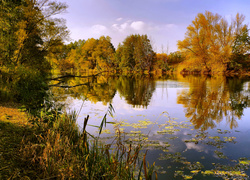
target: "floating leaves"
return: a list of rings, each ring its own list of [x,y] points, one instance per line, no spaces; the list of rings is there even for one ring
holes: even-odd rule
[[[158,134],[173,134],[178,131],[181,131],[178,129],[172,129],[166,130],[164,129],[160,131],[157,131]]]
[[[228,159],[228,157],[224,155],[221,151],[215,150],[214,152],[219,158],[224,159]]]
[[[240,158],[239,160],[239,164],[246,165],[250,165],[250,160],[246,158]]]
[[[150,125],[155,124],[147,119],[144,120],[139,120],[138,123],[130,123],[124,122],[124,121],[120,123],[120,126],[132,127],[136,129],[141,129],[146,128]]]
[[[162,153],[158,159],[170,163],[168,167],[173,171],[175,171],[174,177],[180,176],[183,179],[194,179],[197,177],[205,176],[220,177],[224,179],[236,178],[237,179],[245,179],[248,177],[244,171],[250,167],[250,160],[243,158],[237,161],[229,158],[222,149],[226,147],[228,143],[236,143],[236,137],[230,136],[232,132],[227,130],[218,129],[214,131],[216,134],[211,135],[208,131],[199,130],[195,130],[191,123],[187,121],[178,121],[166,115],[167,120],[160,124],[153,122],[148,119],[140,120],[134,123],[128,123],[127,119],[114,125],[119,129],[120,133],[124,133],[124,137],[129,137],[124,141],[129,145],[135,145],[142,144],[144,149],[157,150],[161,150]],[[208,153],[216,159],[223,159],[223,162],[228,160],[228,165],[224,165],[212,163],[216,168],[210,170],[206,169],[207,163],[203,164],[209,156],[201,156],[199,161],[188,161],[188,157],[185,156],[190,149],[189,147],[197,152]],[[177,152],[173,151],[176,142],[181,143],[186,143],[187,149],[181,152]],[[158,128],[153,131],[155,133],[152,137],[149,133],[145,133],[149,127],[153,128],[156,123]],[[158,173],[167,173],[163,169],[158,171]],[[137,115],[138,118],[145,117],[142,115]],[[152,140],[156,138],[158,140]]]
[[[200,172],[204,175],[212,175],[216,176],[221,177],[224,179],[248,179],[248,177],[244,172],[240,171],[230,171],[214,170],[205,170],[207,171],[202,172],[204,171]]]
[[[232,133],[230,131],[226,130],[222,131],[221,129],[217,129],[217,131],[219,134],[223,134]]]
[[[235,141],[236,137],[223,137],[225,141],[230,142],[237,143]]]

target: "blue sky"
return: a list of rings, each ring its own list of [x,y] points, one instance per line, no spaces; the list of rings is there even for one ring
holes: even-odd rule
[[[103,35],[110,36],[115,47],[125,39],[128,35],[135,34],[147,34],[151,41],[154,50],[158,52],[172,52],[177,50],[176,44],[178,40],[183,40],[184,38],[187,26],[190,25],[198,13],[204,13],[206,10],[215,13],[217,13],[230,21],[238,12],[246,16],[245,24],[250,24],[250,0],[65,0],[60,0],[61,2],[65,2],[69,5],[67,12],[59,16],[66,19],[72,41],[80,39],[97,38]]]

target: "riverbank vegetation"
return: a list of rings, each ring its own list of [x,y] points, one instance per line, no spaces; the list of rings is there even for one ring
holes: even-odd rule
[[[154,170],[146,165],[146,160],[138,161],[141,145],[124,144],[119,127],[113,142],[105,145],[98,136],[94,137],[85,130],[88,123],[88,117],[85,118],[83,129],[80,130],[76,122],[76,114],[62,114],[57,111],[41,111],[40,117],[28,117],[26,113],[20,111],[16,105],[12,104],[6,108],[7,104],[1,104],[0,139],[1,160],[0,169],[0,178],[3,179],[92,179],[131,179],[143,177],[150,178]],[[103,126],[106,124],[105,119],[103,119]],[[99,135],[102,130],[102,126],[100,126]],[[109,107],[109,114],[113,110]]]
[[[111,42],[110,36],[102,36],[98,39],[79,40],[63,46],[57,49],[57,53],[52,54],[50,59],[55,68],[62,72],[71,71],[83,73],[88,72],[94,73],[106,71],[120,73],[149,73],[156,74],[170,72],[174,72],[204,74],[231,74],[236,73],[241,74],[249,72],[250,60],[249,56],[250,40],[248,26],[244,24],[245,16],[238,13],[230,22],[218,15],[207,11],[203,14],[199,13],[194,20],[187,28],[185,39],[177,43],[179,51],[168,53],[156,53],[153,49],[150,40],[147,35],[134,34],[126,37],[124,41],[118,45],[116,50]]]
[[[65,4],[58,2],[44,0],[34,1],[28,1],[23,0],[19,1],[0,1],[0,30],[1,28],[0,37],[0,94],[1,100],[15,100],[18,102],[25,104],[31,108],[36,108],[36,106],[42,104],[44,95],[47,88],[46,78],[50,75],[51,66],[47,58],[48,53],[52,51],[52,49],[58,45],[62,44],[64,39],[69,35],[63,19],[54,18],[54,15],[64,12],[67,7]]]
[[[77,74],[94,74],[100,72],[162,74],[175,71],[188,72],[224,73],[228,71],[243,72],[249,71],[249,42],[248,27],[243,24],[244,16],[237,14],[231,25],[218,15],[208,12],[199,15],[188,28],[185,40],[177,42],[181,51],[169,53],[155,53],[147,35],[134,34],[129,36],[115,49],[111,42],[111,38],[107,36],[102,36],[98,39],[91,38],[86,40],[80,40],[66,44],[69,33],[63,19],[55,18],[55,15],[65,12],[67,5],[58,1],[48,0],[18,0],[14,1],[0,1],[0,97],[1,101],[0,112],[0,137],[1,141],[0,148],[1,152],[0,179],[131,179],[143,177],[149,180],[152,175],[154,167],[146,165],[145,156],[139,160],[140,144],[135,146],[126,144],[122,141],[118,128],[114,143],[104,144],[96,137],[90,135],[86,130],[88,117],[86,117],[83,129],[79,129],[76,122],[76,115],[63,113],[49,106],[48,81],[54,72]],[[126,98],[127,102],[132,102],[135,107],[138,103],[146,98],[140,96],[146,87],[151,90],[146,94],[150,97],[155,85],[146,81],[141,84],[137,80],[134,85],[130,78],[125,78],[117,85],[120,92],[124,96],[131,91],[130,87],[143,87],[135,94],[139,97]],[[105,123],[106,113],[103,122],[99,128],[100,132]],[[107,85],[110,94],[114,96],[114,91]],[[14,102],[19,104],[7,104],[5,102]],[[29,114],[23,113],[24,108]],[[144,107],[149,103],[145,102]],[[129,84],[126,88],[124,84]],[[106,103],[110,102],[108,98]]]
[[[249,70],[250,62],[248,51],[250,46],[250,38],[248,34],[248,28],[246,24],[243,24],[245,16],[238,13],[234,19],[232,19],[230,23],[224,18],[217,14],[206,11],[204,14],[200,13],[196,16],[195,20],[192,21],[192,24],[187,27],[187,30],[184,41],[178,41],[178,46],[181,51],[185,54],[185,61],[181,64],[179,68],[183,71],[202,71],[207,74],[212,73],[214,74],[219,73],[224,73],[231,70],[240,71]]]

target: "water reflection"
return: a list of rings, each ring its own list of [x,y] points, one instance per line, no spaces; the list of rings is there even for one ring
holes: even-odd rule
[[[117,84],[117,88],[120,94],[120,95],[124,97],[127,103],[133,105],[133,107],[138,107],[138,108],[142,107],[145,108],[148,106],[153,93],[155,90],[155,82],[153,78],[151,77],[135,76],[131,76],[129,77],[125,76],[121,76],[118,81]]]
[[[72,97],[76,99],[83,100],[88,100],[94,103],[101,101],[105,105],[112,100],[117,91],[116,84],[118,78],[116,77],[94,76],[90,76],[92,77],[82,78],[69,78],[63,79],[58,82],[52,82],[53,84],[51,86],[50,90],[54,97],[55,101],[63,101],[65,102],[68,97]]]
[[[74,98],[88,100],[94,103],[101,101],[105,105],[112,100],[118,90],[120,95],[125,98],[126,102],[134,107],[139,107],[145,108],[148,106],[153,93],[155,90],[155,83],[154,79],[150,77],[140,76],[94,76],[86,78],[69,78],[63,79],[58,82],[54,82],[51,86],[51,91],[53,94],[55,101],[66,101],[67,97],[69,96]]]
[[[91,125],[99,125],[104,113],[107,109],[104,105],[111,101],[114,108],[116,117],[112,120],[117,123],[115,129],[110,123],[102,133],[103,140],[109,143],[115,138],[115,130],[119,128],[119,132],[124,133],[124,142],[130,145],[141,143],[145,149],[149,150],[147,158],[151,165],[155,163],[163,168],[158,171],[164,174],[159,174],[159,179],[178,179],[178,177],[200,179],[216,179],[216,177],[221,177],[225,179],[230,176],[236,178],[247,177],[250,173],[248,170],[249,163],[249,137],[249,123],[247,119],[250,115],[249,107],[250,83],[249,79],[218,77],[194,76],[189,76],[185,77],[181,76],[169,77],[163,80],[156,79],[149,76],[94,76],[96,77],[65,79],[54,83],[51,90],[57,98],[57,101],[67,102],[69,104],[73,101],[70,108],[79,110],[82,104],[82,100],[87,99],[83,107],[79,117],[79,125],[83,124],[82,120],[89,113],[91,120]],[[97,129],[89,129],[95,127],[91,127],[87,130],[93,135]],[[238,159],[248,157],[246,161],[240,162],[245,159]],[[229,131],[229,127],[235,129]],[[65,88],[56,87],[60,85]],[[242,174],[243,171],[248,175]],[[239,173],[235,175],[234,172]]]
[[[185,116],[192,122],[196,129],[206,130],[210,128],[215,128],[220,123],[221,123],[224,119],[231,129],[238,127],[238,120],[240,120],[244,113],[244,109],[250,106],[250,99],[248,98],[250,94],[250,84],[247,79],[233,78],[228,78],[221,76],[216,77],[198,76],[189,76],[185,77],[182,76],[170,77],[164,81],[176,82],[176,87],[183,82],[190,84],[188,89],[182,89],[177,95],[177,104],[181,104],[184,106]],[[84,78],[73,78],[63,79],[58,82],[55,81],[51,88],[55,101],[69,101],[67,97],[72,97],[75,99],[92,101],[92,103],[101,102],[105,105],[111,101],[118,92],[121,98],[124,98],[127,104],[132,105],[133,108],[147,108],[150,104],[151,99],[156,89],[156,80],[149,76],[96,76]]]
[[[209,128],[214,128],[225,118],[231,129],[238,127],[237,120],[240,120],[243,114],[243,110],[250,105],[249,94],[249,90],[247,89],[243,90],[243,85],[246,80],[235,78],[231,78],[227,79],[226,77],[210,77],[204,76],[200,77],[191,76],[187,77],[181,78],[182,81],[190,82],[190,88],[187,90],[183,90],[178,94],[177,103],[179,104],[183,104],[185,108],[185,114],[190,120],[194,125],[196,129],[205,130]]]

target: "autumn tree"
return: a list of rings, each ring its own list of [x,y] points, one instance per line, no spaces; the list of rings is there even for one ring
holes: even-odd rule
[[[241,79],[234,79],[232,78],[228,79],[224,76],[213,77],[209,78],[208,76],[196,77],[198,76],[189,76],[183,79],[183,80],[190,83],[190,89],[184,89],[178,93],[177,102],[179,104],[183,104],[185,111],[185,115],[193,124],[196,129],[206,130],[210,128],[215,128],[224,118],[231,129],[238,127],[238,120],[240,120],[244,113],[244,109],[248,107],[249,103],[249,94],[246,89],[244,91],[243,85],[245,80]]]
[[[167,70],[168,66],[168,55],[165,53],[157,53],[156,56],[156,58],[154,62],[153,63],[153,69],[155,70],[160,69],[164,71]]]
[[[96,60],[97,67],[98,69],[107,70],[111,70],[111,68],[114,68],[115,49],[112,43],[111,44],[111,39],[109,36],[105,37],[106,36],[101,36],[98,41],[98,43],[93,54],[93,55]]]
[[[49,58],[50,60],[54,62],[55,66],[54,68],[58,68],[61,72],[66,72],[73,69],[73,70],[77,70],[79,62],[82,57],[82,48],[85,43],[85,40],[81,40],[80,38],[80,40],[72,42],[68,44],[63,44],[60,46],[56,46],[55,49]]]
[[[205,71],[219,71],[224,72],[227,68],[230,61],[230,57],[232,53],[232,47],[236,37],[243,31],[241,30],[247,27],[243,23],[245,18],[243,15],[237,14],[230,25],[227,20],[219,15],[206,11],[204,14],[200,13],[196,16],[195,20],[192,21],[192,24],[187,27],[187,31],[185,35],[185,39],[182,41],[178,41],[178,48],[184,52],[189,65],[194,69],[199,69]]]
[[[8,68],[22,65],[23,66],[39,70],[40,71],[46,71],[50,68],[48,62],[45,58],[50,48],[63,41],[64,38],[68,35],[65,24],[64,20],[56,18],[51,18],[55,15],[61,13],[68,7],[64,4],[59,2],[46,0],[39,0],[35,1],[31,0],[20,0],[18,1],[1,1],[0,22],[0,28],[4,30],[1,34],[0,49],[1,55],[0,60],[1,64],[7,66]]]
[[[79,62],[80,69],[92,69],[96,68],[96,58],[94,57],[94,53],[96,48],[98,44],[98,40],[93,38],[89,39],[88,39],[83,46],[81,50],[82,54],[82,57]]]
[[[152,70],[153,60],[155,58],[155,54],[152,48],[150,41],[147,36],[148,35],[130,35],[123,41],[122,45],[119,45],[117,51],[119,55],[117,53],[116,58],[118,59],[120,68],[125,68],[129,70],[133,70],[138,71],[138,70],[142,71],[147,70]]]
[[[66,4],[52,0],[18,0],[12,1],[2,0],[0,3],[0,30],[1,28],[0,37],[0,71],[1,77],[0,81],[3,81],[4,87],[0,86],[0,97],[3,93],[6,96],[14,97],[17,101],[29,104],[33,102],[37,105],[41,105],[42,99],[45,94],[46,87],[45,76],[49,74],[51,67],[47,57],[49,51],[55,46],[62,43],[68,34],[64,20],[56,18],[53,16],[63,12],[67,8]]]

